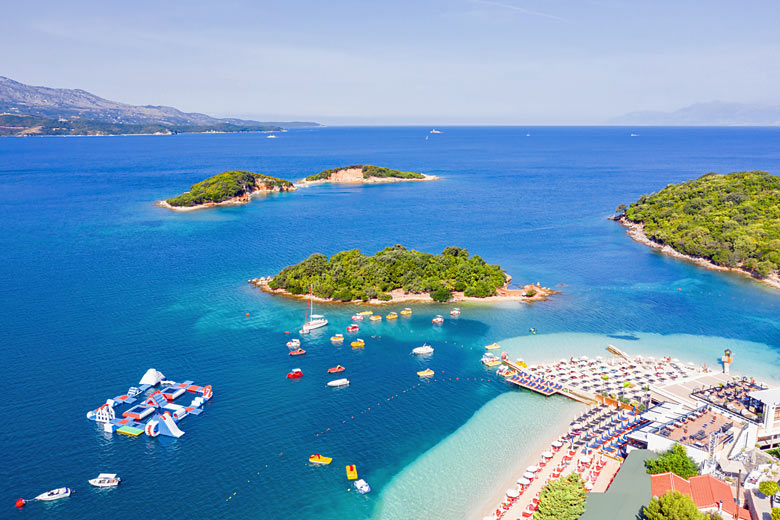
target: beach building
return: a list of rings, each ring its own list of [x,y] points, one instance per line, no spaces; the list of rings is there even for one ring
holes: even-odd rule
[[[650,478],[645,469],[645,460],[654,457],[654,453],[648,450],[634,449],[627,457],[608,489],[603,493],[590,493],[587,498],[585,512],[578,520],[629,519],[638,518],[643,509],[651,500],[650,487]]]
[[[691,497],[699,510],[705,513],[717,512],[722,518],[731,519],[752,520],[749,510],[737,504],[732,488],[725,482],[710,475],[698,475],[686,480],[671,472],[650,476],[651,492],[653,497],[660,497],[671,491],[676,491]]]
[[[758,407],[758,421],[757,444],[761,447],[765,448],[780,445],[780,387],[770,389],[756,390],[748,393],[748,397],[761,404]]]

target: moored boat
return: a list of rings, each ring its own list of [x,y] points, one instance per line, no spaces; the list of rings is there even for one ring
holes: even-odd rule
[[[428,369],[422,371],[418,371],[417,374],[420,377],[430,377],[434,375],[434,371],[432,369],[428,368]]]
[[[309,457],[310,462],[315,464],[326,465],[330,464],[332,462],[332,458],[330,457],[323,456],[319,454],[314,454]]]
[[[420,355],[432,354],[434,352],[434,348],[431,346],[427,344],[423,344],[422,346],[414,348],[412,351],[413,354]]]
[[[343,334],[338,333],[331,337],[330,340],[333,343],[341,343],[344,341],[344,337]]]
[[[359,479],[354,482],[355,487],[359,493],[364,494],[368,494],[371,490],[371,489],[368,483],[363,479]]]
[[[306,334],[316,329],[327,325],[328,321],[323,314],[313,314],[313,286],[310,286],[309,301],[308,303],[306,317],[303,326],[299,332],[302,334]]]
[[[347,378],[343,378],[339,379],[333,380],[327,383],[327,386],[334,387],[342,387],[347,386],[351,383],[350,382]]]
[[[111,474],[101,473],[95,478],[88,480],[89,484],[96,487],[114,487],[118,486],[121,480],[116,474]]]
[[[351,342],[351,347],[354,348],[363,348],[365,345],[365,341],[359,338]]]
[[[350,325],[346,328],[347,332],[356,332],[359,330],[359,326],[354,324]]]
[[[458,316],[461,314],[461,310],[458,308],[454,308],[448,313],[452,316]]]
[[[405,308],[399,313],[403,316],[411,316],[412,314],[412,309],[410,308]]]
[[[35,500],[44,501],[48,501],[57,500],[63,498],[68,497],[74,492],[70,488],[65,487],[61,488],[57,488],[41,494],[35,497]]]
[[[443,316],[439,315],[438,315],[432,319],[432,323],[438,325],[443,324],[444,320]]]
[[[336,365],[338,366],[330,368],[326,371],[329,373],[339,373],[345,371],[345,367],[344,367],[340,365]]]
[[[290,379],[296,379],[301,378],[303,374],[300,368],[294,368],[287,374],[287,378]]]
[[[355,314],[350,318],[354,321],[362,321],[364,318],[364,316],[360,314]]]
[[[391,312],[385,316],[389,320],[394,320],[398,318],[398,314],[394,312]]]
[[[294,349],[300,347],[301,343],[299,339],[295,338],[287,342],[286,345],[289,348]]]
[[[370,321],[381,321],[382,319],[381,315],[373,315],[370,317]]]
[[[489,350],[498,349],[500,348],[500,345],[496,343],[491,343],[493,344],[487,345],[486,344],[485,349]]]
[[[373,311],[368,310],[366,311],[362,311],[357,314],[364,316],[369,316],[373,314]]]
[[[491,353],[486,353],[481,357],[481,362],[485,365],[489,367],[495,366],[501,364],[501,360],[497,357]]]
[[[295,356],[304,355],[306,352],[307,351],[301,348],[298,348],[298,349],[290,351],[289,354],[291,356]]]
[[[356,480],[358,477],[357,470],[355,465],[348,465],[346,466],[346,470],[347,478],[350,480]]]

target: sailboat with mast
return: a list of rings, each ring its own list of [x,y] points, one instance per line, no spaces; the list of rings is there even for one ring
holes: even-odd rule
[[[314,314],[313,305],[313,286],[310,286],[309,301],[308,303],[306,317],[302,329],[298,332],[301,334],[308,334],[313,330],[324,326],[328,324],[328,321],[323,314]]]

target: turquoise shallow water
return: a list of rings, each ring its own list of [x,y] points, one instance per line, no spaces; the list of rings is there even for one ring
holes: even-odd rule
[[[427,130],[416,128],[326,128],[288,132],[270,141],[259,135],[200,135],[0,140],[0,278],[0,346],[5,368],[0,434],[5,463],[0,466],[0,507],[63,484],[79,490],[73,497],[55,504],[31,504],[22,514],[80,519],[119,516],[157,503],[185,518],[273,518],[294,515],[322,518],[411,518],[446,506],[463,518],[490,493],[497,452],[512,458],[526,449],[511,436],[532,437],[546,428],[542,408],[557,418],[569,404],[508,390],[477,363],[484,344],[497,340],[526,360],[597,354],[610,342],[628,351],[712,362],[726,346],[735,351],[735,370],[767,377],[778,366],[780,293],[742,277],[712,272],[662,255],[630,240],[619,226],[604,219],[614,207],[667,184],[708,172],[753,169],[779,170],[778,129],[642,129],[639,139],[620,128],[542,128],[534,129],[496,128],[450,128],[426,141]],[[354,306],[322,306],[332,325],[304,341],[308,355],[292,361],[286,354],[284,330],[297,330],[304,312],[303,302],[275,298],[248,287],[246,279],[272,273],[317,251],[329,254],[353,246],[370,253],[395,242],[434,253],[454,243],[503,266],[516,280],[560,287],[562,294],[542,304],[463,305],[463,315],[434,330],[429,319],[445,307],[419,304],[412,319],[365,326],[366,351],[331,346],[327,336],[346,327]],[[442,181],[381,186],[324,186],[260,199],[249,205],[183,214],[162,210],[151,203],[222,169],[245,168],[294,179],[324,168],[362,162],[438,174]],[[149,366],[170,377],[214,384],[215,397],[203,415],[183,420],[184,437],[174,441],[104,437],[83,414],[135,383]],[[368,497],[349,492],[343,465],[353,462],[375,490]],[[103,470],[120,473],[123,486],[106,494],[89,488],[85,481]],[[335,391],[325,387],[327,366],[345,364],[352,386]],[[428,363],[408,355],[423,340],[433,344],[437,351]],[[305,460],[314,451],[335,457],[331,467],[311,468]],[[438,372],[434,381],[420,382],[415,373],[426,365]],[[294,366],[304,370],[304,379],[290,383],[283,376]],[[498,410],[513,409],[512,421],[533,417],[506,427]]]

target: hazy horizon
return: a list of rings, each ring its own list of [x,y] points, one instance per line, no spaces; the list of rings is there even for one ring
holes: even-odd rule
[[[170,105],[185,111],[262,120],[308,120],[333,125],[597,125],[631,112],[674,111],[692,104],[720,100],[731,103],[780,105],[776,87],[780,80],[780,40],[775,31],[780,5],[710,2],[705,7],[664,1],[641,4],[602,0],[576,2],[463,0],[420,3],[402,1],[387,5],[356,2],[255,4],[236,0],[213,4],[174,2],[161,5],[143,0],[130,6],[95,2],[18,4],[7,6],[0,22],[3,64],[0,74],[27,84],[82,89],[112,100],[139,105]]]

